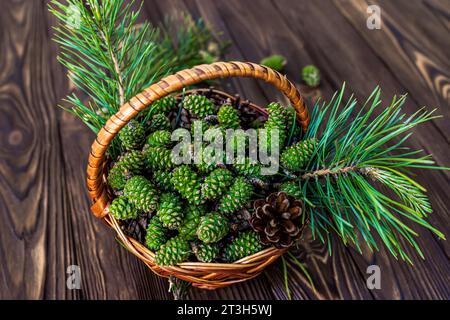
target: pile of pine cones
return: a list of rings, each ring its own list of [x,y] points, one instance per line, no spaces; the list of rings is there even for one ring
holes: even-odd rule
[[[229,103],[219,104],[203,95],[193,94],[178,100],[171,96],[158,100],[148,108],[147,113],[128,123],[117,135],[124,152],[112,165],[107,178],[110,186],[116,196],[109,207],[109,213],[117,219],[123,221],[123,229],[156,253],[155,260],[158,265],[173,265],[186,261],[217,262],[232,262],[253,254],[268,246],[286,248],[294,244],[300,237],[306,214],[302,200],[302,192],[298,181],[288,179],[286,173],[267,176],[261,174],[261,165],[251,163],[248,158],[239,163],[231,164],[198,162],[200,163],[176,165],[172,159],[171,151],[175,144],[171,139],[171,132],[178,127],[189,127],[192,133],[200,123],[203,129],[216,130],[220,135],[227,129],[248,129],[240,122],[244,117],[239,109]],[[315,146],[315,140],[299,140],[300,130],[290,130],[295,117],[294,109],[282,107],[278,102],[267,105],[268,119],[260,125],[269,130],[275,128],[280,130],[280,144],[285,148],[280,158],[282,172],[298,173],[307,164]],[[187,115],[188,122],[180,120],[180,114]],[[297,142],[287,146],[288,140]],[[185,152],[193,152],[189,147]],[[266,198],[260,200],[262,193]]]

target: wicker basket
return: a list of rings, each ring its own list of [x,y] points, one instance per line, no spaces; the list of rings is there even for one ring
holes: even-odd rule
[[[232,263],[213,263],[187,262],[172,266],[159,266],[155,264],[155,254],[136,240],[124,234],[118,221],[107,212],[112,196],[106,181],[106,174],[107,162],[106,151],[111,141],[123,126],[154,101],[188,86],[212,79],[237,76],[261,79],[273,85],[284,93],[296,110],[298,123],[306,130],[309,120],[309,115],[298,90],[286,77],[271,69],[260,65],[246,62],[218,62],[208,65],[203,65],[181,71],[165,78],[146,89],[123,105],[117,113],[111,117],[100,131],[93,144],[89,157],[87,172],[87,183],[89,194],[93,201],[92,211],[95,216],[102,219],[116,231],[118,237],[123,243],[126,248],[140,259],[155,273],[164,277],[173,276],[192,283],[194,286],[207,289],[214,289],[226,286],[253,278],[260,274],[264,268],[274,262],[279,256],[283,254],[284,250],[271,247]],[[249,102],[250,107],[261,113],[265,110]],[[233,96],[221,93],[233,101]]]

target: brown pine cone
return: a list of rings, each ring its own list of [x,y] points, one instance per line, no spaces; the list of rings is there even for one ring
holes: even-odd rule
[[[259,234],[262,243],[268,245],[272,245],[278,248],[287,248],[294,244],[294,242],[300,238],[304,225],[304,221],[303,216],[305,212],[303,201],[298,200],[293,197],[288,195],[284,192],[271,193],[266,199],[259,199],[254,202],[255,211],[250,219],[250,223],[255,231]]]

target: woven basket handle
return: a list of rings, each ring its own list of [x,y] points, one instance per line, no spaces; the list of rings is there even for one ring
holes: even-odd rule
[[[206,80],[235,76],[259,78],[277,87],[289,99],[297,114],[297,120],[305,131],[310,120],[307,109],[299,92],[296,88],[286,77],[271,69],[257,64],[246,62],[219,62],[208,65],[200,65],[191,69],[186,69],[164,78],[135,96],[128,102],[121,106],[118,112],[110,118],[99,132],[92,146],[88,161],[87,176],[87,184],[90,196],[94,203],[91,209],[95,216],[101,218],[108,214],[105,210],[109,201],[108,189],[103,176],[103,169],[105,162],[105,154],[112,140],[125,125],[141,111],[155,101],[171,93],[179,90],[187,86],[196,84]]]

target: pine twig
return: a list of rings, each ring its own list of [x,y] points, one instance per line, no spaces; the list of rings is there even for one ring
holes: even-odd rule
[[[361,251],[361,239],[370,249],[378,249],[378,244],[374,237],[374,232],[378,234],[389,251],[396,257],[413,262],[405,250],[401,239],[413,247],[423,257],[422,253],[415,239],[418,235],[405,221],[410,221],[428,229],[443,239],[443,234],[431,225],[426,219],[432,210],[424,188],[407,175],[409,170],[414,168],[447,169],[436,167],[429,156],[417,156],[421,150],[411,150],[403,145],[412,133],[406,133],[419,124],[438,118],[432,112],[420,110],[408,117],[400,111],[407,97],[394,98],[389,106],[375,116],[375,111],[381,103],[381,90],[377,87],[364,104],[357,111],[358,103],[352,96],[344,105],[343,101],[345,84],[341,91],[335,94],[329,103],[316,104],[313,110],[309,127],[303,138],[308,139],[315,138],[318,143],[308,164],[302,173],[288,178],[298,181],[307,202],[313,204],[308,208],[312,233],[323,241],[328,241],[330,231],[336,232],[344,244],[352,243]],[[396,197],[389,196],[380,191],[380,185],[392,190]]]
[[[147,22],[137,23],[140,10],[134,11],[134,1],[116,0],[103,1],[99,0],[51,0],[48,10],[58,18],[59,23],[55,28],[55,41],[62,47],[58,60],[67,68],[70,81],[90,98],[87,104],[74,93],[65,99],[69,106],[65,109],[81,119],[95,134],[124,103],[147,87],[169,74],[217,59],[225,49],[225,44],[215,42],[215,36],[204,24],[201,20],[194,21],[191,16],[184,14],[166,18],[165,23],[157,27],[151,25]],[[119,141],[113,140],[109,152],[113,155],[120,151]],[[138,121],[144,121],[143,117]]]

